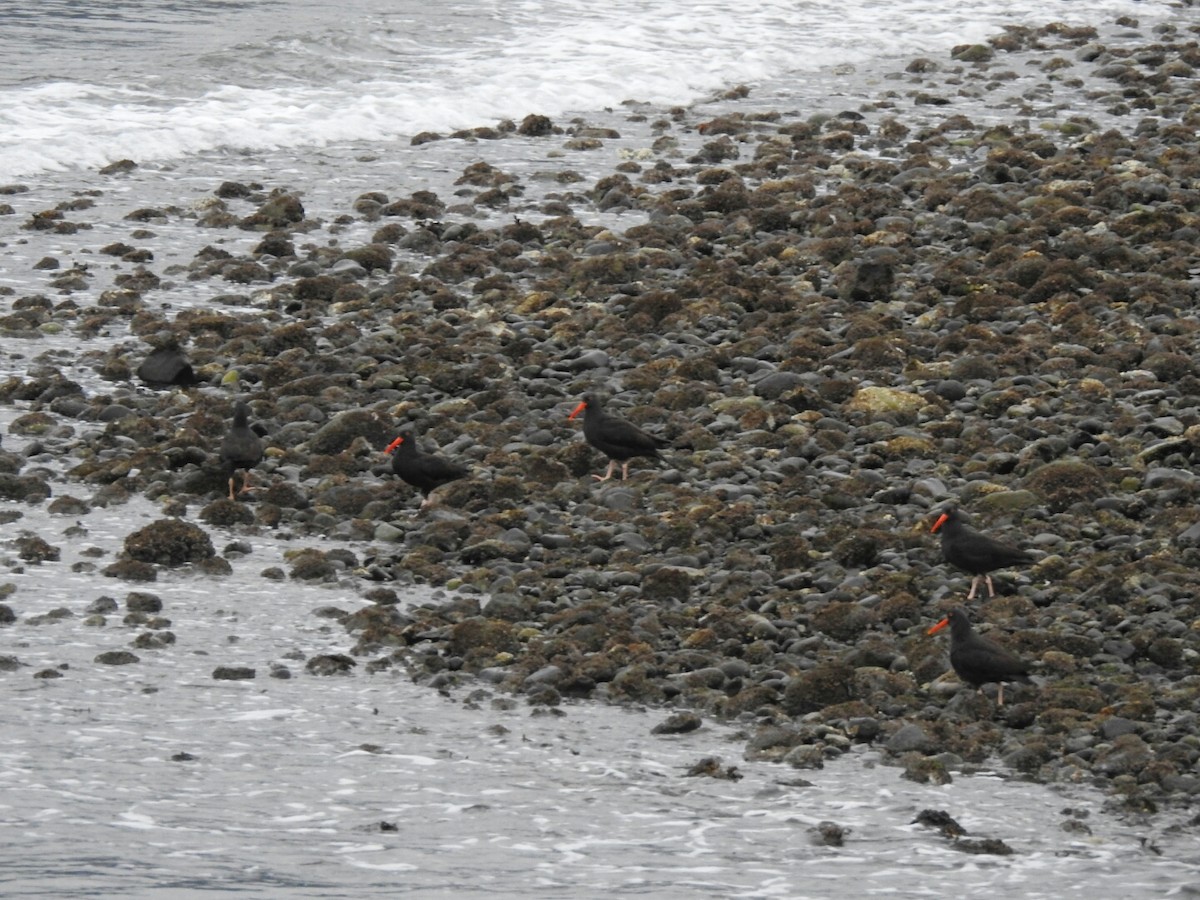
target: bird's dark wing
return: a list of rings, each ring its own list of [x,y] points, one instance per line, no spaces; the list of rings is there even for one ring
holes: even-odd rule
[[[951,664],[955,671],[965,680],[974,684],[981,684],[1009,680],[1027,680],[1028,664],[1010,651],[987,638],[973,634],[973,640],[963,646],[952,648],[951,655]]]
[[[949,562],[969,572],[985,572],[1000,568],[1032,562],[1032,557],[1024,550],[997,540],[974,530],[960,526],[952,531],[945,532],[943,539],[944,554]]]
[[[263,454],[263,447],[261,439],[249,428],[239,428],[235,427],[228,432],[223,441],[220,452],[221,458],[226,464],[238,468],[251,468],[261,461]]]
[[[468,470],[465,466],[438,456],[429,455],[419,458],[421,474],[428,480],[441,484],[464,477],[468,474]]]
[[[623,459],[635,456],[655,456],[659,450],[669,446],[669,442],[650,434],[627,420],[611,416],[603,416],[589,428],[585,420],[585,438],[600,451],[613,458]]]
[[[392,471],[404,481],[424,492],[428,492],[444,484],[466,476],[470,472],[465,466],[439,456],[409,451],[403,454],[397,454],[393,459]]]

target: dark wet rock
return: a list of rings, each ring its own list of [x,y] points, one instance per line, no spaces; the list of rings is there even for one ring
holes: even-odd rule
[[[213,680],[252,680],[256,678],[256,671],[253,667],[241,666],[217,666],[212,673]]]
[[[312,547],[289,554],[289,577],[297,580],[310,581],[325,581],[335,579],[339,571],[338,566],[323,552]]]
[[[686,602],[690,595],[695,574],[686,569],[676,567],[664,566],[645,575],[641,581],[641,591],[644,598],[653,602]]]
[[[48,611],[38,616],[32,616],[25,620],[26,624],[33,625],[40,625],[53,623],[68,619],[74,618],[74,613],[66,608],[60,607]]]
[[[326,274],[298,278],[291,286],[292,296],[299,301],[311,301],[315,300],[328,302],[332,301],[343,284],[342,279]]]
[[[1109,491],[1104,475],[1094,467],[1081,461],[1063,461],[1051,462],[1034,470],[1025,480],[1025,485],[1029,490],[1043,498],[1053,511],[1064,511],[1076,503],[1093,501],[1105,495]]]
[[[136,591],[126,595],[126,607],[130,612],[145,613],[157,613],[162,611],[163,605],[161,598],[151,593]],[[104,608],[100,601],[95,601],[88,610],[95,612],[116,611]]]
[[[302,222],[305,216],[304,207],[298,198],[290,194],[280,193],[267,200],[253,213],[240,220],[240,227],[247,229],[269,231],[275,229],[283,229]]]
[[[37,564],[47,561],[56,561],[60,559],[61,551],[36,535],[22,535],[17,538],[15,542],[19,558],[25,561]]]
[[[0,473],[0,499],[25,502],[32,504],[40,503],[50,497],[52,492],[50,486],[41,478],[31,475],[23,476],[6,473]]]
[[[137,169],[138,167],[136,163],[129,159],[121,159],[108,164],[99,169],[99,173],[103,175],[111,175],[128,173]]]
[[[74,516],[82,516],[87,514],[91,509],[90,503],[82,499],[65,495],[54,498],[48,505],[46,510],[53,515]]]
[[[830,821],[823,821],[808,830],[813,843],[820,846],[840,847],[844,845],[846,836],[850,833],[851,829]]]
[[[136,649],[164,649],[176,643],[176,636],[169,630],[141,632],[130,644]]]
[[[24,459],[20,455],[0,450],[0,472],[11,474],[17,474],[24,465]]]
[[[743,777],[735,766],[723,766],[720,757],[705,757],[690,767],[685,774],[689,777],[695,777],[704,776],[723,780],[738,781]]]
[[[119,607],[117,601],[113,598],[106,596],[102,596],[93,601],[87,607],[86,612],[90,614],[106,614],[118,612]]]
[[[251,197],[255,188],[239,182],[227,181],[221,184],[213,193],[218,197],[229,199],[245,199]]]
[[[952,778],[944,763],[937,759],[923,755],[918,752],[910,752],[902,756],[901,760],[903,767],[902,778],[921,784],[947,784],[952,782]]]
[[[152,629],[160,629],[169,627],[171,623],[169,619],[149,613],[137,611],[131,611],[124,616],[123,620],[123,624],[132,627],[142,626]]]
[[[840,278],[842,284],[841,293],[844,299],[855,302],[874,302],[887,301],[890,297],[895,277],[894,264],[899,261],[899,254],[887,248],[875,248],[862,259],[848,267],[848,271]]]
[[[350,674],[358,664],[354,659],[344,654],[325,654],[312,657],[306,662],[305,669],[309,674],[325,676],[343,674]]]
[[[433,193],[429,191],[417,191],[409,198],[402,198],[392,202],[381,210],[383,215],[392,216],[404,216],[419,219],[437,219],[445,208],[445,204]]]
[[[16,620],[16,616],[11,607],[6,604],[0,604],[0,625],[8,625],[14,623]]]
[[[423,131],[413,136],[409,143],[413,146],[419,146],[426,143],[442,140],[443,136],[435,132]]]
[[[1112,716],[1105,720],[1099,727],[1099,735],[1106,740],[1112,740],[1126,734],[1135,733],[1139,727],[1135,721],[1119,716]]]
[[[452,625],[449,631],[447,649],[452,656],[469,657],[489,657],[501,652],[513,652],[518,649],[519,643],[516,630],[511,623],[475,616]]]
[[[359,410],[350,410],[338,414],[319,429],[310,442],[311,453],[332,455],[339,453],[350,447],[357,438],[363,438],[371,446],[381,450],[395,436],[387,424],[375,413]]]
[[[102,570],[102,574],[107,577],[118,578],[128,581],[139,582],[151,582],[157,580],[157,570],[155,566],[149,563],[129,558],[124,558],[117,561]]]
[[[1139,735],[1128,733],[1116,737],[1110,745],[1101,745],[1096,748],[1096,758],[1092,768],[1096,771],[1110,777],[1128,774],[1139,774],[1154,760],[1154,752]]]
[[[919,824],[939,830],[942,834],[950,838],[957,838],[966,834],[966,830],[951,816],[946,811],[925,809],[921,811],[913,821],[913,824]]]
[[[313,615],[319,618],[325,618],[334,620],[340,622],[344,622],[349,615],[345,610],[335,606],[324,606],[318,608],[313,611]]]
[[[375,243],[347,251],[342,258],[358,263],[367,272],[378,270],[385,272],[391,268],[393,257],[392,252],[385,244]]]
[[[758,729],[748,741],[745,752],[745,758],[749,760],[761,760],[780,761],[795,747],[804,742],[804,736],[793,729],[776,725],[768,725]]]
[[[161,519],[128,536],[124,543],[124,551],[130,559],[139,562],[175,567],[204,560],[213,556],[215,551],[207,533],[197,526],[178,519]]]
[[[813,627],[819,631],[844,642],[853,642],[878,623],[878,618],[873,611],[851,602],[833,602],[818,610],[812,619]]]
[[[680,734],[693,731],[701,727],[702,721],[700,717],[694,713],[688,712],[681,712],[672,715],[666,720],[653,727],[651,733],[656,735],[671,734]]]
[[[995,50],[986,44],[956,45],[951,51],[951,58],[963,62],[981,63],[992,60],[995,55]]]
[[[199,518],[208,524],[220,527],[228,527],[236,525],[248,525],[255,522],[255,512],[245,503],[229,499],[223,495],[200,510]]]
[[[858,742],[872,743],[882,731],[882,726],[879,720],[873,717],[866,716],[850,717],[847,723],[846,731],[848,736]]]
[[[802,769],[820,769],[824,767],[826,755],[825,748],[814,744],[803,744],[788,751],[783,757],[781,762],[793,768]]]
[[[294,243],[288,234],[284,232],[270,232],[254,247],[253,254],[257,256],[270,256],[279,259],[294,257],[296,253]]]
[[[220,274],[225,281],[237,284],[245,284],[264,283],[272,280],[272,273],[264,266],[254,261],[235,261],[221,267]]]
[[[349,483],[351,484],[336,484],[318,492],[313,501],[319,506],[331,509],[342,516],[355,516],[361,514],[368,505],[378,500],[378,491],[375,487]]]
[[[952,845],[954,849],[967,853],[1005,856],[1014,854],[1012,848],[999,839],[990,838],[977,840],[969,839],[955,841]]]
[[[919,723],[907,723],[894,732],[888,739],[885,745],[889,752],[902,754],[914,751],[925,752],[931,748],[931,742],[930,737]]]
[[[523,136],[540,137],[550,135],[555,131],[552,121],[546,116],[534,114],[528,114],[521,122],[517,128],[517,133]]]
[[[133,664],[140,661],[139,657],[129,651],[123,650],[113,650],[104,652],[96,656],[95,662],[99,664],[112,666]]]
[[[821,664],[798,674],[790,680],[785,690],[782,703],[784,709],[791,715],[796,716],[818,711],[826,707],[845,702],[851,699],[849,688],[854,673],[852,668],[836,661]]]
[[[461,558],[466,562],[473,565],[481,564],[491,560],[505,559],[515,561],[521,561],[527,557],[530,546],[528,539],[520,540],[513,540],[506,535],[505,537],[489,539],[470,544],[462,548],[460,552]]]
[[[306,509],[310,504],[309,499],[297,485],[289,482],[278,482],[257,491],[258,501],[265,506],[296,510]],[[264,510],[260,509],[256,518],[262,522]]]

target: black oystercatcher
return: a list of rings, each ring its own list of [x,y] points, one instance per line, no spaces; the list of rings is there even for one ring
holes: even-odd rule
[[[410,430],[405,430],[385,448],[385,454],[392,454],[392,471],[405,482],[421,491],[425,496],[419,508],[424,508],[432,502],[431,493],[438,487],[468,475],[469,471],[465,466],[439,456],[422,452]]]
[[[197,377],[188,358],[177,344],[172,342],[155,350],[147,356],[137,370],[138,377],[150,387],[190,386],[198,383],[202,380]]]
[[[944,560],[974,576],[967,600],[973,599],[980,579],[985,580],[990,598],[995,596],[990,572],[998,569],[1032,562],[1033,558],[1024,550],[1001,542],[979,532],[967,525],[958,509],[951,507],[942,513],[931,528],[931,533],[937,533],[941,528],[941,547]]]
[[[992,640],[975,633],[963,608],[955,608],[944,618],[928,630],[927,634],[932,635],[949,626],[951,631],[950,663],[959,678],[977,688],[989,683],[997,683],[999,687],[997,706],[1003,706],[1003,683],[1008,682],[1033,683],[1028,676],[1028,664],[1019,657]]]
[[[249,408],[244,402],[238,401],[235,406],[232,425],[223,439],[220,452],[221,459],[229,471],[229,496],[231,500],[235,499],[234,485],[236,473],[240,470],[243,474],[241,490],[237,493],[246,493],[250,491],[250,470],[260,462],[263,456],[263,443],[259,436],[248,424]]]
[[[609,457],[609,466],[604,476],[592,475],[594,479],[602,482],[612,479],[617,462],[622,463],[622,480],[627,479],[629,461],[636,457],[659,457],[659,451],[669,445],[667,441],[649,434],[629,421],[606,412],[597,396],[588,392],[568,418],[573,420],[580,412],[584,412],[583,429],[586,442]]]

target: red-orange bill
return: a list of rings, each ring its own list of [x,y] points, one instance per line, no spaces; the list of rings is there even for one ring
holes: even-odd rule
[[[931,529],[931,533],[936,533],[938,530],[949,518],[948,514],[943,513],[934,523]]]
[[[404,441],[404,437],[398,437],[390,443],[384,450],[385,454],[390,454]]]
[[[948,626],[949,622],[949,617],[943,619],[927,630],[927,635],[933,635]]]
[[[584,410],[585,410],[587,405],[585,401],[581,401],[574,410],[568,417],[569,420],[573,419]]]

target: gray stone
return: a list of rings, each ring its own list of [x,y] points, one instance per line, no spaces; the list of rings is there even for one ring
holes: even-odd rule
[[[930,747],[930,742],[928,736],[922,727],[915,723],[909,723],[904,725],[887,740],[886,747],[888,751],[899,754],[913,751],[920,752],[926,752]]]

